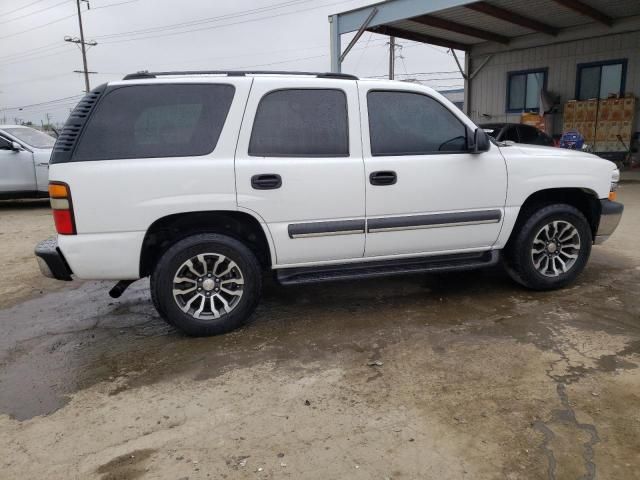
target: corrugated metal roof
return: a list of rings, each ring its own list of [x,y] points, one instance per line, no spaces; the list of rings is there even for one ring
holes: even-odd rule
[[[640,15],[640,0],[580,0],[584,3],[603,12],[609,16],[615,18],[623,18],[633,16]]]
[[[566,7],[553,0],[486,0],[489,4],[560,30],[573,27],[592,24],[596,22],[593,18]],[[437,11],[430,14],[435,17],[496,34],[510,38],[516,38],[535,33],[535,30],[470,9],[463,5]],[[426,25],[407,19],[401,19],[385,24],[413,33],[420,34],[444,39],[462,44],[471,46],[486,42],[486,40],[472,36]],[[622,18],[640,15],[640,0],[580,0],[586,4],[615,20]]]
[[[525,35],[531,33],[531,30],[516,25],[463,7],[457,7],[436,12],[433,16],[442,18],[462,24],[489,31],[510,37],[515,37]]]
[[[399,28],[416,33],[442,38],[446,38],[449,40],[465,44],[476,44],[484,42],[484,40],[474,37],[433,27],[428,26],[408,20],[393,22],[390,26]]]
[[[521,0],[491,0],[488,3],[521,15],[558,28],[564,28],[593,22],[593,20],[565,7],[564,7],[552,0],[528,0],[524,2]],[[531,33],[530,29],[527,33]]]

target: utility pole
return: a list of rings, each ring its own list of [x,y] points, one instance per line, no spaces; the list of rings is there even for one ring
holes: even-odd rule
[[[395,38],[396,37],[392,36],[389,39],[389,74],[388,78],[391,80],[395,79],[394,78],[395,62]]]
[[[90,90],[89,73],[96,73],[88,70],[86,53],[87,46],[94,46],[98,44],[95,41],[85,42],[81,11],[81,1],[87,3],[88,9],[90,9],[89,0],[76,0],[80,35],[80,38],[74,38],[67,36],[63,39],[68,42],[79,44],[81,49],[83,62],[83,70],[77,70],[73,72],[84,74],[85,84],[85,92],[89,92]]]

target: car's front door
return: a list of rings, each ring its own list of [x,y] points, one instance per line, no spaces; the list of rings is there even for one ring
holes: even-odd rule
[[[366,84],[362,81],[360,93],[363,129],[363,152],[365,157],[367,226],[366,257],[443,253],[489,249],[497,239],[503,220],[507,182],[506,164],[498,148],[492,143],[488,152],[470,154],[467,144],[467,135],[472,125],[441,97],[435,97],[417,87],[415,91],[392,90],[386,85]]]
[[[365,232],[365,214],[364,169],[361,146],[359,109],[356,83],[352,81],[325,79],[294,79],[259,77],[254,80],[245,113],[236,153],[236,178],[238,207],[258,216],[267,227],[274,243],[276,256],[274,263],[279,266],[299,265],[310,262],[335,261],[362,258],[364,252]]]
[[[25,149],[18,150],[14,150],[12,146],[12,140],[8,137],[0,136],[0,195],[21,192],[33,192],[37,190],[35,171],[33,158],[33,154]]]

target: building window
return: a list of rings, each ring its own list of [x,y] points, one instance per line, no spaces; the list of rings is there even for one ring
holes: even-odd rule
[[[508,112],[538,111],[540,103],[540,93],[545,88],[547,79],[547,69],[541,69],[537,70],[531,70],[508,73],[507,108]]]
[[[627,60],[612,60],[614,61],[598,62],[577,65],[577,74],[576,97],[579,100],[585,100],[597,98],[601,99],[605,99],[612,95],[623,95],[625,87]]]

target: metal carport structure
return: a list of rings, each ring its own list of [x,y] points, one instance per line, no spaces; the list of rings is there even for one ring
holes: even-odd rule
[[[458,64],[465,80],[465,110],[471,117],[498,116],[501,109],[505,120],[509,117],[502,106],[506,92],[504,86],[507,72],[518,64],[525,68],[532,64],[549,69],[549,88],[558,92],[565,101],[573,98],[576,82],[572,69],[582,62],[595,61],[625,57],[625,80],[623,84],[627,91],[640,97],[640,0],[493,0],[481,1],[459,0],[389,0],[330,16],[331,56],[331,69],[339,73],[342,60],[359,37],[366,31],[444,47],[465,52],[464,65]],[[341,35],[357,31],[353,40],[342,52]],[[483,70],[495,64],[506,65],[482,77]],[[497,97],[492,100],[485,99],[493,95]],[[473,85],[480,80],[481,85]]]

